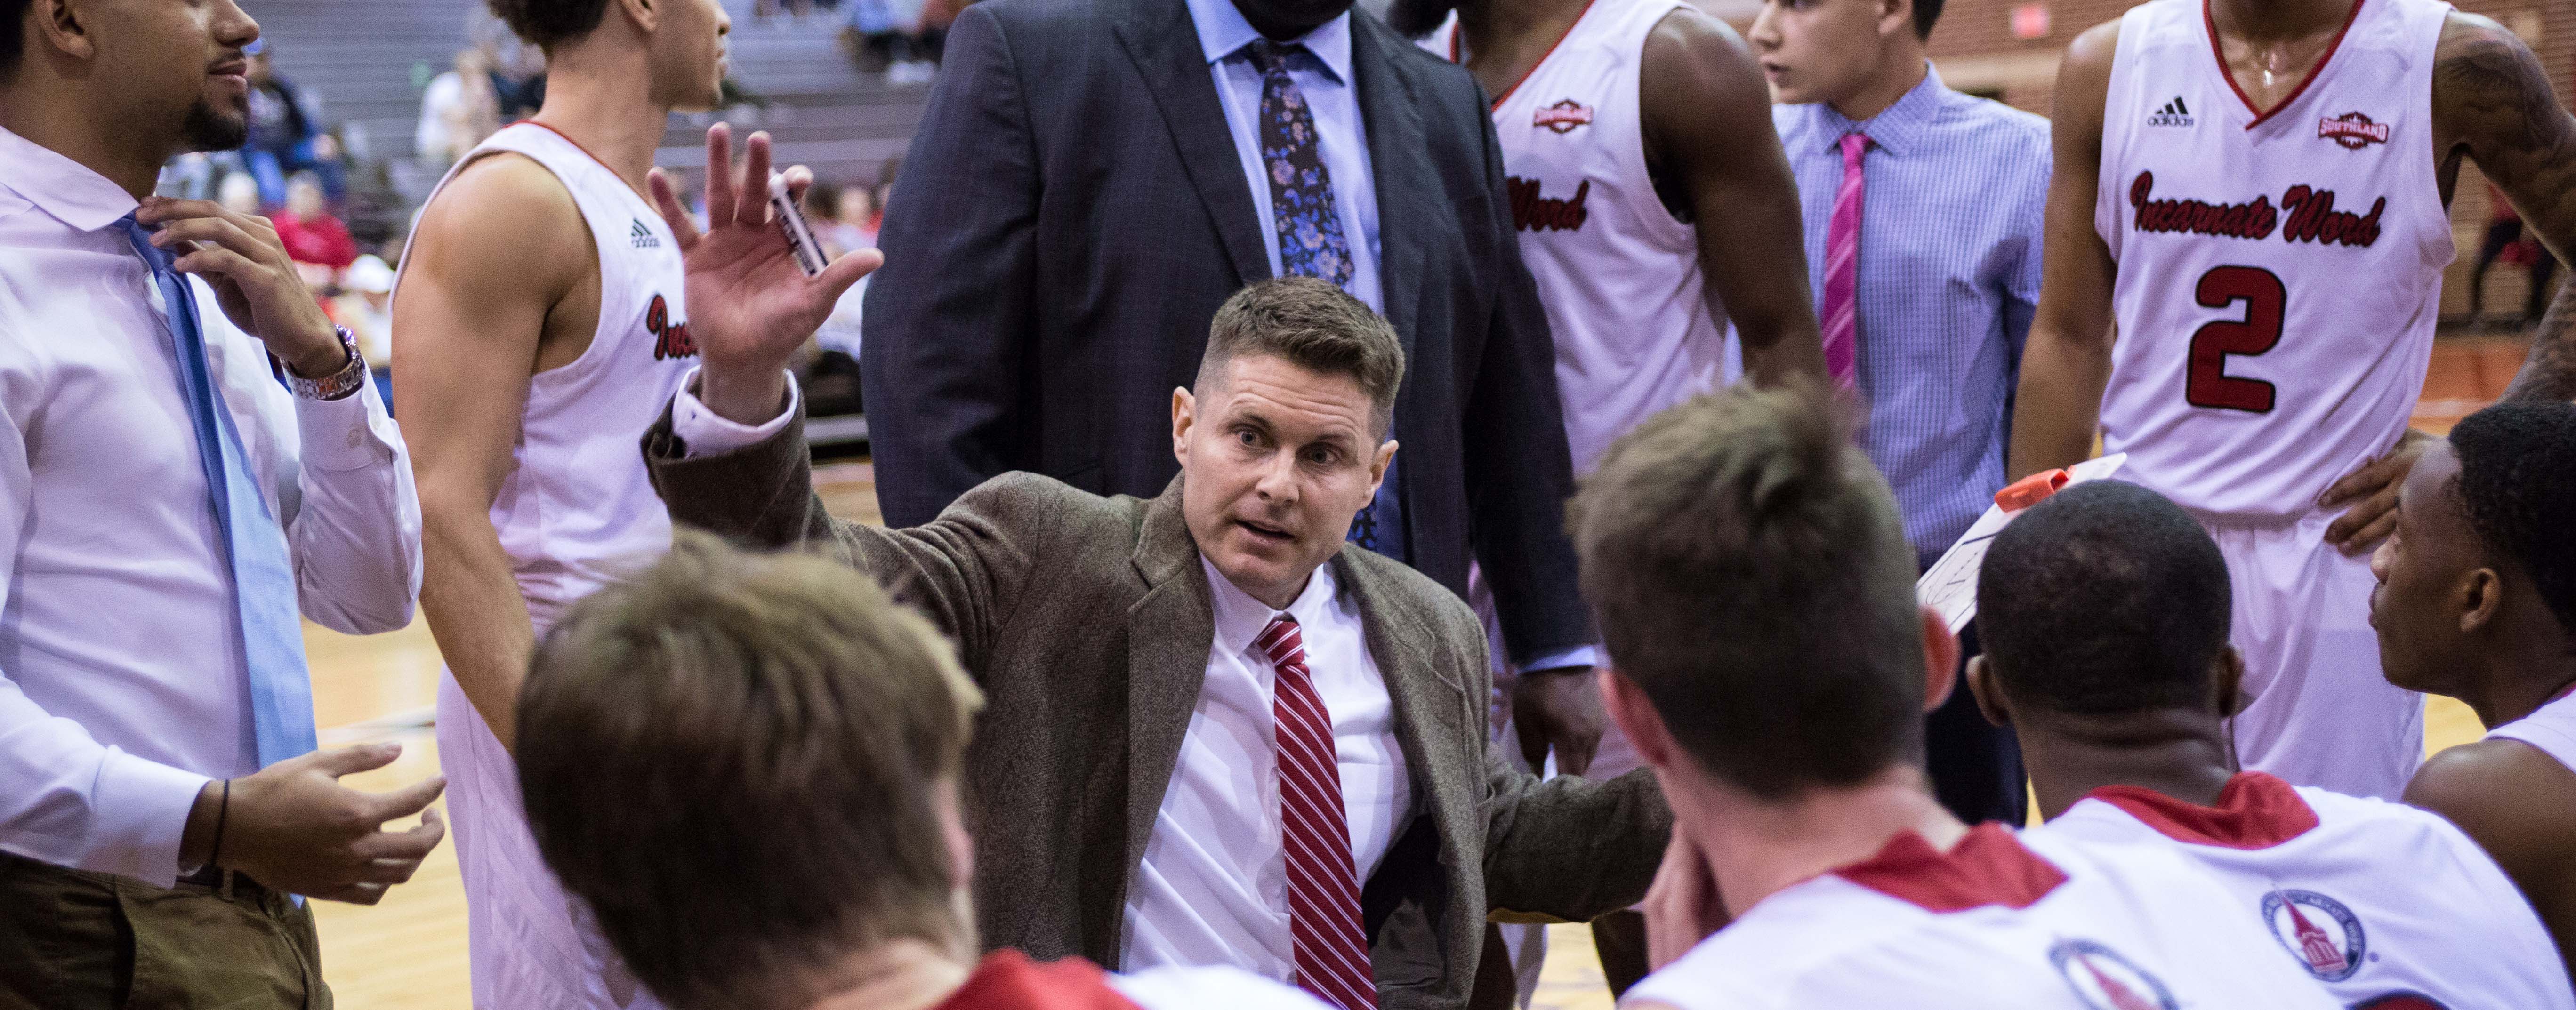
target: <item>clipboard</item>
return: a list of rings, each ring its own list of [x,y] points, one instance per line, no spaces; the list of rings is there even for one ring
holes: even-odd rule
[[[2117,453],[2089,460],[2064,470],[2035,475],[1997,492],[1996,501],[1918,581],[1916,589],[1918,602],[1940,614],[1953,635],[1962,631],[1975,616],[1977,579],[1992,539],[2021,511],[2069,485],[2113,476],[2125,461],[2126,453]]]

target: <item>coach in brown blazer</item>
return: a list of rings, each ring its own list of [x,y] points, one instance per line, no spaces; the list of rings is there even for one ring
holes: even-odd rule
[[[812,492],[798,405],[779,380],[729,411],[714,386],[779,370],[763,356],[721,346],[732,334],[701,334],[708,386],[683,396],[643,444],[672,519],[766,546],[818,549],[878,576],[952,636],[989,699],[968,757],[966,806],[976,844],[974,893],[983,943],[1047,958],[1076,953],[1116,969],[1125,947],[1131,885],[1154,832],[1212,662],[1212,571],[1277,609],[1324,563],[1358,620],[1390,701],[1411,798],[1358,902],[1381,1008],[1457,1008],[1466,1005],[1489,909],[1582,921],[1640,900],[1660,859],[1671,817],[1643,772],[1602,783],[1517,773],[1488,749],[1486,637],[1467,605],[1428,577],[1340,539],[1396,447],[1383,439],[1402,356],[1386,323],[1329,284],[1296,278],[1253,285],[1221,309],[1196,389],[1174,391],[1175,448],[1184,472],[1156,499],[1096,496],[1043,476],[1012,472],[979,485],[926,526],[890,531],[832,519]]]

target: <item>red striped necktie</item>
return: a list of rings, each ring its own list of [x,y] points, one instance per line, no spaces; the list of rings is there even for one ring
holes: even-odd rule
[[[1362,931],[1360,902],[1329,714],[1315,688],[1307,664],[1298,622],[1285,614],[1272,621],[1255,641],[1275,666],[1274,721],[1291,927],[1299,987],[1344,1010],[1373,1010],[1377,1003],[1368,950]]]

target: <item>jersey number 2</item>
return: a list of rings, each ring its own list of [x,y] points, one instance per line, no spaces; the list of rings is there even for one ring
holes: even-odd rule
[[[2226,365],[2229,355],[2257,356],[2271,350],[2281,339],[2287,295],[2282,281],[2268,269],[2231,265],[2212,268],[2196,283],[2196,301],[2205,308],[2226,308],[2241,300],[2247,305],[2242,320],[2214,320],[2196,329],[2190,342],[2185,398],[2192,406],[2267,413],[2273,409],[2276,391],[2272,382],[2226,375]]]

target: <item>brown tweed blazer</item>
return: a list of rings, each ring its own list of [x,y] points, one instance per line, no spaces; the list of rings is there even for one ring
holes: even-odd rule
[[[813,493],[800,416],[775,438],[736,451],[687,460],[667,414],[643,440],[649,468],[673,520],[763,546],[814,549],[870,572],[950,634],[989,700],[966,760],[966,808],[976,847],[975,897],[983,942],[1048,958],[1078,954],[1115,969],[1121,952],[1126,893],[1163,800],[1202,681],[1214,630],[1208,583],[1181,513],[1178,478],[1157,499],[1103,498],[1036,474],[1008,473],[975,488],[926,526],[891,531],[833,520]],[[1486,636],[1466,604],[1434,581],[1375,553],[1346,546],[1332,563],[1365,622],[1367,644],[1383,671],[1415,797],[1411,819],[1364,888],[1363,905],[1382,1008],[1464,1008],[1491,909],[1583,921],[1640,900],[1658,864],[1671,819],[1646,771],[1599,784],[1565,776],[1545,782],[1510,767],[1488,747]]]

